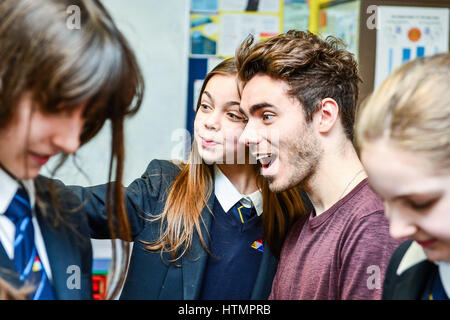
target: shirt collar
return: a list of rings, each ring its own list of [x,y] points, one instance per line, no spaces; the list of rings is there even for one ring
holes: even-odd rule
[[[417,242],[413,241],[408,249],[405,253],[396,271],[397,275],[400,275],[405,271],[411,267],[423,261],[427,260],[427,258],[422,246],[420,246]]]
[[[239,201],[246,207],[251,207],[252,203],[255,208],[257,215],[260,216],[263,210],[263,205],[262,194],[260,190],[258,190],[249,195],[245,195],[241,194],[226,176],[218,167],[217,165],[214,165],[214,189],[215,195],[225,212],[227,212]]]
[[[445,291],[448,297],[450,297],[450,262],[446,261],[439,261],[438,264],[439,272],[442,283]]]
[[[8,208],[16,192],[19,187],[19,182],[8,174],[0,167],[0,214],[4,214]],[[30,199],[30,204],[33,209],[35,201],[34,194],[34,184],[32,179],[29,180],[22,180],[20,181],[23,185],[28,194]]]

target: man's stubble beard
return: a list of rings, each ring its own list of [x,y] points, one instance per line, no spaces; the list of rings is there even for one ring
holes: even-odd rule
[[[272,192],[281,192],[297,186],[303,189],[307,187],[311,179],[316,173],[322,157],[323,149],[319,141],[307,127],[300,136],[300,138],[291,145],[282,146],[284,150],[288,150],[287,157],[289,163],[288,167],[293,169],[292,174],[288,176],[286,183],[283,183],[278,186],[273,184],[275,179],[272,177],[268,177],[269,187]]]

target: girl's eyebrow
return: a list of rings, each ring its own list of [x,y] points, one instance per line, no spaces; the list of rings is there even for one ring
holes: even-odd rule
[[[412,198],[434,198],[442,196],[442,193],[437,191],[429,191],[431,192],[423,193],[424,192],[419,193],[413,192],[399,195],[394,197],[394,200],[398,200]]]
[[[238,105],[239,107],[240,103],[239,101],[229,101],[227,102],[222,106],[227,107],[232,106],[234,105]],[[203,90],[203,94],[207,95],[212,102],[214,106],[215,103],[214,98],[212,96],[209,92],[205,90],[204,92]]]
[[[204,92],[203,90],[203,94],[207,95],[211,100],[214,105],[215,103],[215,102],[212,96],[209,92],[205,90]]]

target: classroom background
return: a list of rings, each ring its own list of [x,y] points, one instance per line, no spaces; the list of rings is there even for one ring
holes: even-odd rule
[[[123,183],[127,185],[142,174],[151,159],[186,159],[190,148],[196,100],[204,77],[215,65],[225,58],[232,56],[239,43],[251,32],[258,41],[291,29],[308,30],[323,36],[332,35],[342,39],[358,60],[360,72],[363,82],[360,89],[360,102],[397,67],[412,59],[449,51],[449,33],[450,0],[412,0],[406,1],[374,0],[167,0],[102,0],[129,41],[136,54],[146,82],[146,92],[141,110],[125,123],[126,154]],[[107,124],[97,137],[79,150],[75,156],[53,175],[65,183],[86,186],[106,183],[108,176],[110,145],[110,129]],[[111,254],[110,240],[93,240],[94,256],[94,289],[96,299],[103,299]],[[50,176],[58,160],[54,159],[46,165],[42,174]]]

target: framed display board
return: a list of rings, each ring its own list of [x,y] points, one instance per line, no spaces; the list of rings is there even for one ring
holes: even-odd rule
[[[361,77],[363,81],[360,87],[359,101],[361,102],[397,67],[418,57],[427,56],[442,52],[448,52],[450,39],[449,28],[450,2],[443,0],[409,0],[408,2],[395,0],[361,0],[360,22],[359,20],[360,29],[358,57]]]

